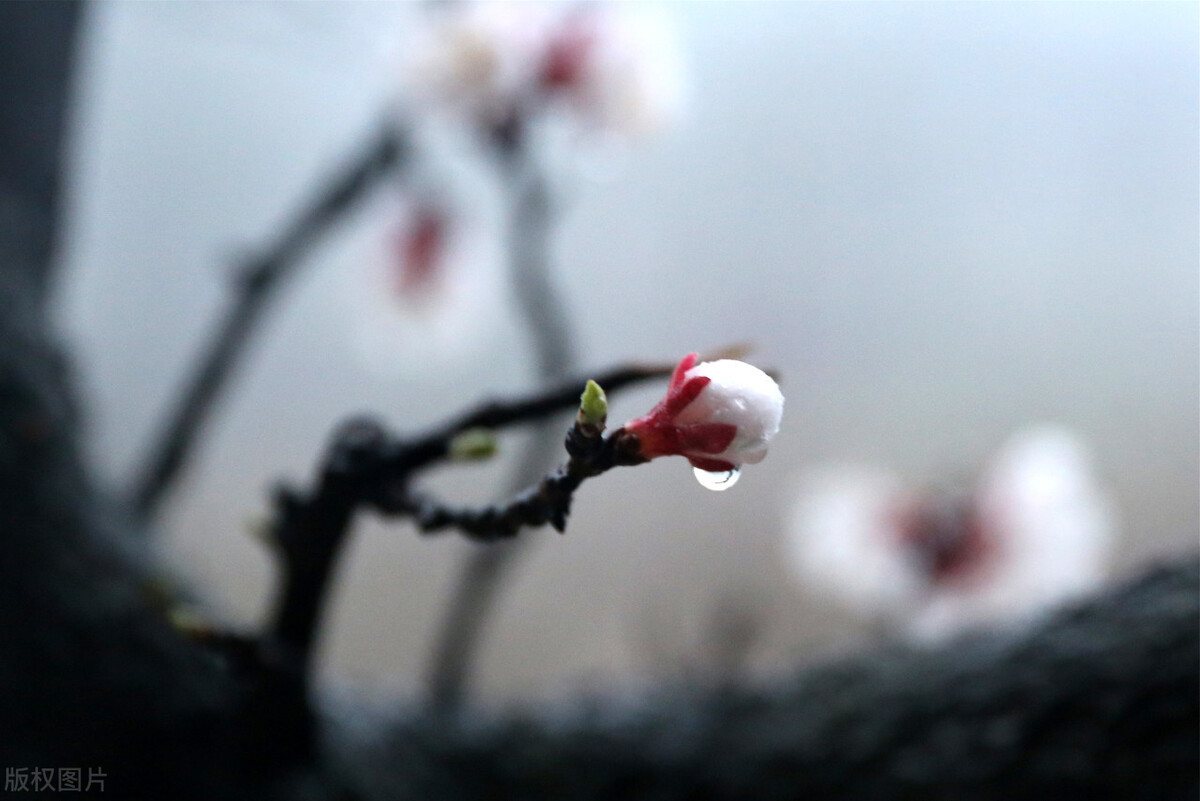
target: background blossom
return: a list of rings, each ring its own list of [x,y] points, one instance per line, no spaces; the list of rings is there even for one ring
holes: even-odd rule
[[[988,463],[974,491],[958,495],[934,493],[909,486],[890,473],[866,468],[835,469],[803,479],[785,548],[795,576],[817,593],[830,595],[860,615],[880,621],[919,640],[934,640],[985,622],[1021,620],[1096,587],[1105,577],[1114,541],[1112,504],[1096,483],[1084,445],[1075,435],[1058,426],[1040,425],[1015,434]],[[965,558],[945,569],[931,559],[930,548],[958,548]]]

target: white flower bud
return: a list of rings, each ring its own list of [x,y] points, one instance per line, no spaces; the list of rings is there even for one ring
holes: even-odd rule
[[[740,361],[722,360],[696,365],[696,353],[683,358],[676,368],[665,396],[650,413],[627,424],[624,429],[638,436],[642,454],[649,459],[666,455],[682,455],[697,468],[713,472],[734,470],[742,464],[760,462],[766,455],[768,442],[778,431],[782,413],[783,397],[775,381],[759,369]]]
[[[685,372],[685,381],[697,376],[708,377],[710,381],[695,399],[674,419],[681,425],[700,422],[728,423],[737,427],[737,433],[728,447],[713,458],[736,464],[761,462],[766,456],[769,442],[779,430],[784,400],[777,383],[762,370],[739,360],[724,359],[699,364]]]

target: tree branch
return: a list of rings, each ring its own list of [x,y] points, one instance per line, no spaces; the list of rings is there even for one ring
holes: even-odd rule
[[[272,296],[296,273],[304,257],[343,216],[385,176],[401,164],[408,150],[399,130],[390,123],[340,171],[321,188],[312,200],[263,253],[245,265],[235,280],[235,296],[176,400],[136,477],[131,495],[132,510],[141,520],[152,518],[189,458],[196,439],[249,346]]]
[[[369,419],[350,420],[336,431],[322,461],[315,487],[307,492],[280,487],[275,494],[275,516],[268,533],[281,562],[282,578],[269,625],[260,642],[257,687],[251,705],[254,721],[284,721],[287,734],[276,737],[276,745],[292,755],[271,757],[279,761],[301,760],[311,753],[315,737],[308,699],[312,657],[330,580],[356,512],[370,508],[384,515],[413,520],[420,530],[431,533],[453,529],[481,542],[511,538],[523,528],[550,524],[560,531],[564,529],[573,494],[583,481],[614,467],[642,462],[636,439],[620,429],[606,436],[600,427],[580,421],[566,434],[567,464],[505,504],[478,509],[452,508],[411,488],[412,476],[451,455],[455,437],[481,427],[494,429],[532,421],[578,405],[580,380],[570,389],[557,386],[529,398],[486,403],[416,438],[402,439],[389,435],[380,423]],[[613,391],[645,380],[668,377],[671,368],[630,365],[600,375]]]
[[[519,314],[527,326],[539,379],[552,381],[567,373],[574,363],[572,328],[561,296],[553,284],[549,250],[554,216],[549,187],[544,175],[525,154],[523,137],[517,136],[499,146],[504,176],[513,190],[514,202],[509,236],[510,276]],[[433,707],[449,711],[460,704],[490,612],[513,563],[526,548],[524,541],[515,541],[466,554],[445,614],[437,628],[426,681]],[[558,444],[559,425],[549,418],[529,435],[505,494],[519,492],[546,469]]]
[[[645,461],[639,451],[636,439],[621,428],[607,436],[584,433],[578,424],[567,433],[566,445],[570,458],[566,464],[545,477],[540,483],[527,489],[508,502],[479,509],[449,507],[433,498],[405,488],[395,496],[376,499],[375,507],[386,514],[410,517],[421,531],[430,534],[453,528],[471,539],[486,542],[512,538],[523,528],[549,524],[559,532],[564,531],[573,495],[585,479],[597,476],[614,467],[638,464]]]

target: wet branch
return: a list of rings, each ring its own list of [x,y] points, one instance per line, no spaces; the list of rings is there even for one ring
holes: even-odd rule
[[[564,531],[574,493],[584,481],[615,467],[644,463],[635,437],[620,429],[609,435],[587,432],[578,424],[568,431],[565,444],[569,455],[568,462],[542,479],[540,483],[523,491],[507,502],[477,509],[450,507],[432,497],[404,488],[395,494],[376,498],[373,505],[381,513],[409,517],[423,533],[435,533],[450,529],[476,540],[487,542],[515,537],[522,528],[549,525],[559,532]]]
[[[410,472],[427,466],[448,456],[450,446],[455,436],[471,429],[499,429],[536,421],[554,413],[572,410],[578,406],[581,387],[588,378],[576,377],[561,381],[534,395],[518,399],[486,401],[424,434],[405,441],[395,459],[403,462]],[[661,363],[657,364],[627,364],[598,373],[593,373],[588,376],[608,392],[615,392],[640,383],[670,377],[674,364]]]
[[[408,150],[399,130],[390,124],[325,185],[271,245],[245,265],[235,279],[233,299],[163,424],[146,460],[138,472],[131,495],[131,506],[139,519],[152,519],[191,455],[198,436],[250,344],[272,297],[296,273],[306,255],[339,220],[375,185],[402,163]]]
[[[454,530],[472,539],[486,541],[513,538],[521,529],[549,524],[561,531],[565,526],[573,495],[583,481],[618,466],[643,462],[636,438],[620,429],[607,434],[600,427],[577,420],[566,436],[567,463],[507,502],[478,509],[451,507],[413,488],[410,480],[420,471],[451,457],[456,437],[475,428],[496,429],[533,421],[578,406],[581,379],[520,400],[487,402],[423,435],[405,439],[389,434],[379,422],[365,418],[348,421],[336,431],[319,468],[315,485],[308,492],[284,487],[277,489],[269,537],[281,562],[282,579],[271,620],[258,645],[257,673],[250,703],[252,720],[286,724],[286,733],[274,736],[281,751],[273,759],[304,759],[312,752],[315,732],[308,695],[314,649],[330,580],[356,512],[371,509],[385,516],[411,520],[424,533]],[[670,376],[670,365],[653,366],[627,365],[596,376],[611,392],[643,381]]]

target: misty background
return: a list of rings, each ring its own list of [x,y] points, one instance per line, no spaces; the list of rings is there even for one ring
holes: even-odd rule
[[[839,610],[794,583],[780,557],[788,506],[801,470],[831,461],[877,462],[918,481],[968,482],[1011,431],[1032,421],[1057,420],[1084,435],[1121,518],[1117,572],[1195,546],[1200,508],[1199,63],[1196,4],[742,4],[670,5],[689,70],[687,113],[674,128],[564,175],[556,278],[573,314],[583,364],[597,368],[632,359],[663,361],[745,340],[758,346],[749,360],[778,369],[788,404],[769,457],[726,493],[703,491],[681,459],[612,472],[581,489],[566,537],[538,531],[484,645],[478,685],[488,699],[534,698],[676,671],[704,656],[706,623],[723,602],[752,606],[764,620],[753,661],[764,671],[815,657],[866,633]],[[396,96],[396,50],[422,9],[377,3],[113,3],[87,9],[58,306],[87,395],[91,459],[116,488],[124,485],[223,303],[238,254],[263,243],[368,134]],[[396,211],[386,190],[322,245],[280,301],[161,523],[163,557],[227,620],[250,627],[260,619],[275,575],[268,553],[246,532],[276,479],[306,482],[330,430],[350,413],[376,411],[396,430],[416,430],[482,398],[532,389],[532,356],[501,279],[467,341],[449,345],[407,323],[405,341],[361,347],[381,249]],[[415,692],[460,559],[471,544],[362,519],[344,557],[322,648],[326,678]],[[508,441],[490,466],[446,469],[431,482],[451,499],[488,501],[502,484],[516,442]],[[662,392],[660,385],[613,397],[614,424],[643,413]],[[487,270],[489,200],[479,187],[479,270]]]

